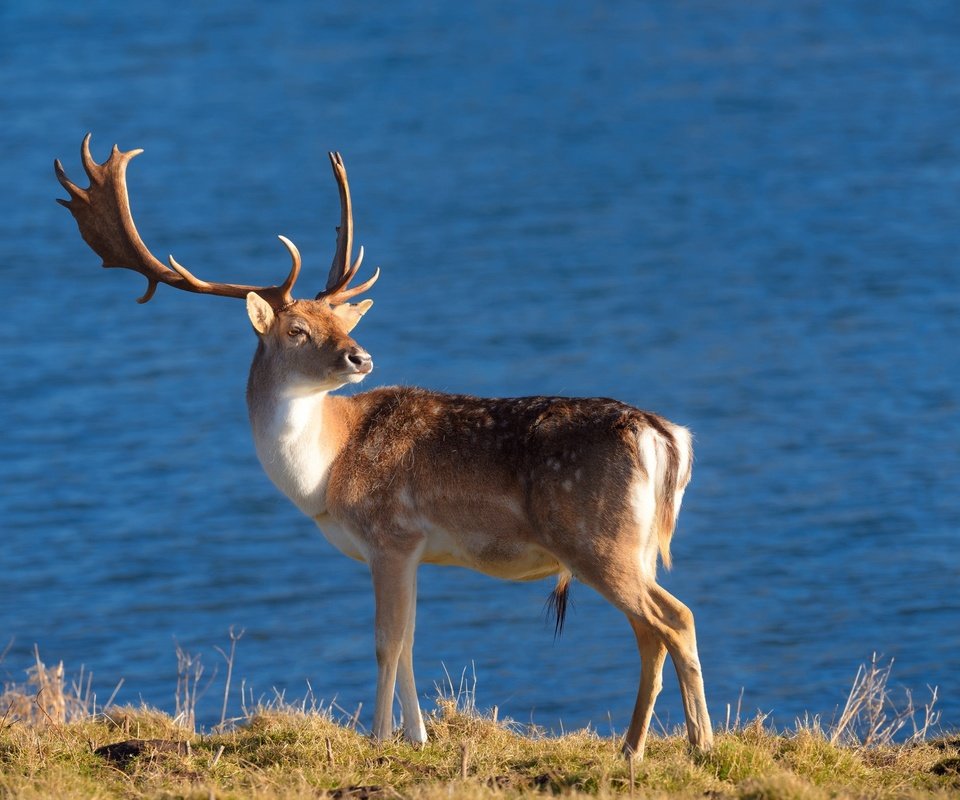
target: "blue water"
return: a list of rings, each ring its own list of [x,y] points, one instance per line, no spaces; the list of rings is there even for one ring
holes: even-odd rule
[[[218,718],[227,630],[242,627],[230,712],[238,712],[240,678],[257,695],[317,696],[369,719],[374,690],[371,590],[365,568],[337,554],[268,481],[256,461],[246,418],[243,387],[254,344],[242,303],[161,290],[146,307],[135,304],[145,281],[131,272],[102,270],[55,198],[54,156],[79,180],[78,144],[86,130],[101,161],[112,144],[146,149],[128,173],[135,215],[146,243],[211,279],[270,284],[285,274],[289,260],[274,235],[290,235],[304,253],[303,294],[321,289],[332,252],[339,207],[325,152],[340,149],[350,170],[359,240],[383,274],[356,337],[377,363],[368,385],[403,383],[487,395],[559,394],[611,396],[659,412],[696,431],[697,462],[674,544],[675,569],[662,579],[696,613],[708,700],[718,722],[743,689],[743,713],[761,709],[783,726],[805,711],[830,715],[873,650],[895,660],[894,681],[924,694],[938,684],[945,724],[960,726],[960,377],[957,342],[960,337],[960,17],[951,3],[753,3],[461,4],[250,2],[80,4],[8,0],[0,6],[0,267],[3,277],[0,436],[0,647],[11,641],[0,677],[21,681],[35,642],[47,660],[90,669],[101,700],[124,678],[118,700],[173,708],[176,642],[221,671],[199,708],[206,720]],[[556,643],[541,611],[551,584],[511,585],[457,569],[422,568],[416,660],[419,688],[427,706],[444,674],[475,665],[478,705],[557,730],[592,723],[602,732],[626,727],[636,688],[639,659],[626,621],[588,589],[577,585],[566,634]],[[667,727],[683,719],[670,670],[657,713]]]

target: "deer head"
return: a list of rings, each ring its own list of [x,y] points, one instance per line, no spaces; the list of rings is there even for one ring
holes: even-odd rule
[[[301,256],[296,246],[284,236],[279,236],[293,261],[288,275],[278,286],[257,286],[212,282],[199,279],[170,255],[166,266],[152,254],[141,239],[133,221],[125,178],[128,163],[143,150],[120,151],[115,145],[108,160],[100,164],[93,159],[89,146],[91,134],[85,135],[81,147],[81,161],[91,184],[84,190],[69,180],[59,160],[54,161],[57,178],[70,195],[70,200],[57,200],[72,212],[84,241],[101,257],[104,267],[119,267],[133,270],[147,277],[147,290],[137,301],[144,304],[151,299],[160,283],[194,293],[246,299],[249,317],[264,349],[302,377],[340,385],[361,380],[372,368],[372,358],[347,335],[371,306],[372,299],[350,304],[352,298],[368,290],[380,276],[378,268],[370,279],[356,286],[348,286],[362,265],[363,247],[352,262],[353,216],[347,175],[340,153],[328,153],[341,200],[341,221],[338,227],[336,249],[325,288],[311,300],[296,300],[291,293],[301,270]]]
[[[281,376],[285,388],[297,391],[328,391],[349,383],[359,382],[373,369],[372,358],[348,334],[374,301],[368,299],[357,304],[328,305],[324,300],[295,301],[277,313],[258,293],[250,292],[247,297],[248,314],[260,341],[256,362],[269,364],[274,375]]]

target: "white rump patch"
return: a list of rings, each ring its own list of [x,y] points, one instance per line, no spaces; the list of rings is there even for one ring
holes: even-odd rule
[[[678,518],[687,481],[691,466],[692,452],[692,434],[687,428],[676,425],[671,428],[679,453],[677,487],[674,497],[674,519]]]
[[[656,505],[657,447],[655,439],[658,435],[653,429],[646,429],[638,437],[640,458],[645,474],[637,474],[630,492],[630,501],[637,527],[639,544],[637,556],[645,575],[651,580],[655,580],[659,546],[655,523],[656,517]]]

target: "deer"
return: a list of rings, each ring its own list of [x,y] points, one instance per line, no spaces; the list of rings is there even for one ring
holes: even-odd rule
[[[279,285],[255,286],[203,281],[170,256],[165,265],[146,247],[134,224],[126,183],[126,166],[142,149],[121,152],[115,144],[105,163],[93,160],[88,133],[81,144],[81,163],[91,184],[85,190],[69,180],[59,160],[54,163],[56,176],[71,199],[58,199],[73,215],[84,240],[108,268],[127,268],[147,277],[147,289],[137,302],[149,302],[160,284],[189,292],[243,299],[257,342],[248,378],[246,398],[256,455],[270,479],[340,552],[367,565],[372,579],[377,676],[372,735],[377,742],[394,737],[394,701],[399,699],[403,737],[417,747],[428,740],[412,668],[419,564],[457,565],[513,582],[557,577],[551,597],[558,634],[563,626],[572,578],[591,587],[625,615],[635,636],[641,662],[639,686],[631,720],[620,749],[627,758],[642,759],[668,653],[677,672],[689,743],[701,752],[711,749],[713,738],[691,610],[657,583],[658,560],[669,569],[671,539],[693,463],[691,432],[656,414],[605,398],[526,397],[486,399],[409,387],[380,387],[350,395],[333,394],[342,387],[363,381],[373,370],[373,358],[350,335],[374,301],[350,302],[373,287],[381,271],[351,287],[363,261],[363,246],[353,259],[353,213],[346,170],[339,152],[328,153],[341,203],[335,251],[325,288],[309,300],[292,295],[302,261],[294,242],[279,236],[293,263]]]

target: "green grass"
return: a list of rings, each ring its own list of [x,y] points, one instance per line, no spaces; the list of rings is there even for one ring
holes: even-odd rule
[[[398,741],[378,744],[351,727],[336,723],[328,713],[263,708],[227,732],[207,735],[188,733],[168,714],[144,708],[113,708],[107,713],[72,722],[6,721],[0,735],[0,796],[23,798],[179,798],[370,797],[381,798],[518,797],[534,795],[689,798],[887,798],[956,797],[960,791],[960,739],[940,738],[925,742],[869,748],[831,744],[823,735],[807,729],[786,733],[769,732],[760,722],[718,734],[715,748],[708,754],[693,754],[679,735],[651,739],[645,760],[633,765],[633,790],[629,764],[619,756],[619,742],[587,730],[556,737],[529,735],[510,724],[460,712],[453,703],[445,703],[428,719],[429,744],[419,749]],[[97,747],[134,739],[186,744],[165,752],[153,743],[131,758],[118,761],[97,753]]]
[[[509,798],[534,796],[680,798],[732,798],[801,800],[827,798],[950,798],[960,797],[960,736],[928,739],[925,727],[907,744],[876,738],[876,724],[823,730],[815,720],[786,733],[769,730],[761,718],[717,732],[715,749],[706,754],[692,753],[681,735],[650,738],[645,760],[631,765],[619,755],[620,741],[588,730],[552,737],[477,713],[450,697],[441,697],[427,724],[430,742],[419,749],[398,741],[376,744],[350,724],[340,724],[329,709],[293,708],[280,702],[256,710],[217,733],[197,734],[181,724],[190,714],[174,716],[147,708],[113,707],[94,714],[82,681],[66,690],[62,667],[47,670],[38,659],[26,686],[8,688],[0,698],[0,797],[21,798],[355,798]],[[137,754],[122,759],[98,751],[98,747],[133,740],[150,740]],[[873,739],[870,747],[856,741],[858,735]]]
[[[630,766],[618,755],[619,742],[586,731],[555,737],[530,736],[487,718],[465,715],[450,706],[435,713],[427,724],[431,742],[419,749],[397,742],[378,744],[350,727],[337,724],[328,714],[263,710],[228,732],[210,735],[187,734],[169,715],[147,709],[119,708],[93,718],[67,723],[6,723],[0,735],[0,796],[22,798],[252,798],[333,796],[359,798],[475,798],[541,795],[666,798],[956,798],[960,792],[960,739],[937,739],[923,743],[867,749],[830,743],[814,732],[773,733],[758,725],[719,734],[713,752],[694,755],[679,736],[651,739],[645,761],[635,764],[632,788]],[[150,747],[128,760],[115,761],[95,753],[100,746],[132,739],[189,742],[189,750],[167,752]]]

